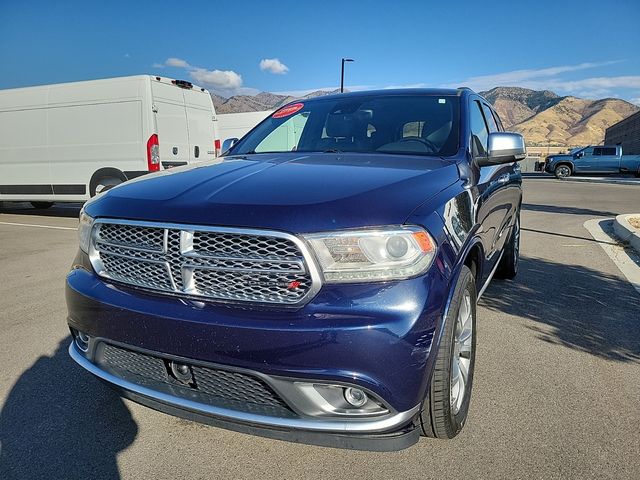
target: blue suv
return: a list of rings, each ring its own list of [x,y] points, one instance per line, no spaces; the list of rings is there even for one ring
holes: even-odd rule
[[[87,202],[80,215],[79,238],[80,248],[67,279],[68,322],[73,336],[69,355],[85,369],[117,388],[124,396],[161,411],[242,432],[293,441],[355,449],[397,450],[415,443],[421,435],[449,439],[458,434],[466,420],[473,382],[476,342],[476,303],[494,275],[510,279],[517,273],[520,231],[521,175],[517,162],[527,155],[521,135],[506,132],[491,105],[468,88],[447,90],[385,90],[334,95],[296,102],[279,109],[226,151],[218,160],[156,173],[119,185]]]

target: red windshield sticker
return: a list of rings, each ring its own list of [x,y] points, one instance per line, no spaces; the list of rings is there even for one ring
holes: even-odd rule
[[[304,103],[297,103],[290,105],[286,106],[275,112],[272,116],[272,118],[281,118],[289,116],[299,111],[304,107]]]

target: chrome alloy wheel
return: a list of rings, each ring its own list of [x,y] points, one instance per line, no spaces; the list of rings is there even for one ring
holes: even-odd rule
[[[565,165],[561,165],[556,168],[556,175],[561,178],[569,177],[571,173],[571,169],[567,166]]]
[[[459,309],[454,330],[454,340],[450,382],[450,402],[451,408],[454,414],[458,413],[465,397],[467,389],[472,350],[473,324],[471,298],[471,294],[466,290]]]

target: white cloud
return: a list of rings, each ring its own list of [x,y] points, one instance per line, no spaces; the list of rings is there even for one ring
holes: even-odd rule
[[[290,69],[277,58],[273,58],[271,59],[262,59],[259,64],[260,70],[267,71],[273,74],[286,74]]]
[[[239,89],[242,85],[242,79],[241,75],[233,71],[209,70],[198,68],[193,68],[189,73],[192,78],[198,83],[218,89],[229,90]]]
[[[154,68],[162,68],[167,67],[180,68],[186,70],[192,80],[198,84],[223,95],[228,96],[238,94],[253,94],[247,92],[258,92],[254,89],[249,89],[242,87],[243,81],[241,75],[231,70],[217,70],[219,69],[210,70],[189,64],[186,60],[174,57],[169,57],[163,64],[156,63],[152,64]]]
[[[640,106],[640,97],[637,97],[629,99],[630,102],[635,104],[639,106]]]
[[[589,77],[575,80],[568,80],[562,77],[564,73],[586,70],[618,63],[621,61],[609,61],[607,62],[590,62],[573,65],[558,66],[539,69],[526,69],[487,75],[470,77],[455,84],[451,83],[443,86],[450,87],[467,86],[477,91],[487,90],[499,86],[514,86],[528,88],[536,90],[549,90],[562,94],[576,95],[593,98],[616,95],[614,89],[640,88],[640,76]]]
[[[183,68],[187,69],[192,67],[184,60],[179,58],[171,57],[170,57],[163,63],[167,66],[172,67]]]

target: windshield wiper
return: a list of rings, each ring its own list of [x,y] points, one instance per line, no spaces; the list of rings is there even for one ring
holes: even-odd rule
[[[323,153],[344,153],[341,150],[337,149],[326,149],[328,150],[324,150]]]

